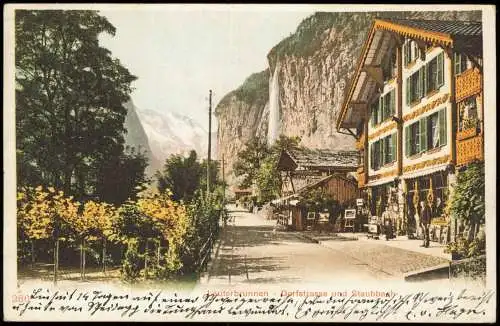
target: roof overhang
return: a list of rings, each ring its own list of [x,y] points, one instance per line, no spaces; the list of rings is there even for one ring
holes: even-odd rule
[[[340,112],[337,118],[336,125],[338,130],[342,129],[356,128],[368,113],[368,104],[374,93],[379,91],[381,87],[380,78],[380,65],[385,53],[391,45],[391,42],[401,42],[398,36],[411,38],[423,42],[430,43],[444,47],[453,47],[453,37],[449,34],[435,32],[408,26],[389,21],[379,19],[375,19],[373,22],[364,44],[359,58],[354,76],[352,77],[350,86],[347,90]]]

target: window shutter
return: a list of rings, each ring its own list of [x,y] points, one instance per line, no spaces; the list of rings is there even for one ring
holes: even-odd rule
[[[432,76],[429,71],[430,64],[428,62],[424,67],[425,72],[424,85],[425,85],[424,90],[424,94],[427,94],[429,89],[430,89],[430,79]]]
[[[414,142],[415,142],[415,152],[411,154],[415,154],[420,153],[420,125],[419,120],[412,125],[412,129],[416,130],[415,131],[415,135],[413,135],[413,130],[412,133],[412,137],[415,136],[415,138],[411,140]],[[410,145],[411,147],[411,144]]]
[[[379,97],[378,116],[378,123],[381,123],[384,119],[384,100],[383,96],[381,96]]]
[[[384,144],[383,139],[381,139],[377,142],[379,149],[379,167],[384,165],[384,152],[385,154],[384,148]]]
[[[376,102],[371,105],[371,126],[373,127],[375,124],[376,107],[376,103],[378,102]]]
[[[391,136],[391,145],[392,145],[391,149],[392,155],[391,153],[392,161],[392,162],[396,161],[397,149],[397,134],[395,133],[394,132]]]
[[[425,152],[427,149],[427,141],[428,137],[427,132],[427,117],[422,117],[424,118],[421,118],[419,123],[420,135],[420,151],[418,152]]]
[[[443,109],[438,112],[439,128],[439,146],[446,145],[447,141],[447,131],[446,112],[446,108]]]
[[[425,94],[425,83],[426,79],[425,78],[425,67],[427,66],[424,66],[420,68],[418,74],[419,72],[419,99],[423,98]]]
[[[461,73],[460,64],[461,66],[461,61],[460,54],[459,54],[455,52],[454,55],[454,74],[457,75]]]
[[[406,39],[403,45],[403,62],[406,67],[408,64],[408,43]]]
[[[396,102],[395,104],[396,97],[395,90],[393,89],[390,94],[391,99],[390,104],[391,102],[391,108],[390,113],[391,115],[395,115],[396,109]]]
[[[374,143],[370,144],[369,148],[370,152],[370,168],[373,169],[374,169],[374,144],[372,144]]]
[[[405,127],[405,157],[406,157],[410,156],[410,126],[406,126],[408,127]]]
[[[409,106],[411,102],[410,97],[411,92],[410,87],[410,83],[411,77],[407,77],[409,78],[406,78],[406,105],[408,105]]]
[[[444,83],[444,57],[443,53],[440,53],[437,57],[437,88],[441,87]]]
[[[420,58],[420,50],[417,43],[415,42],[413,42],[414,47],[415,55],[414,59],[416,60],[416,59]]]

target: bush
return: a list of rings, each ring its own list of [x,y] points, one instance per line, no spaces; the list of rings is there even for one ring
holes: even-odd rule
[[[474,239],[479,230],[478,226],[485,223],[485,186],[484,163],[474,163],[469,165],[466,170],[458,174],[457,182],[450,204],[450,213],[454,219],[462,220],[466,222],[469,229],[468,240],[470,241]]]
[[[486,244],[485,237],[477,237],[473,240],[469,240],[461,237],[457,239],[457,241],[449,243],[446,248],[444,252],[453,254],[456,258],[460,259],[476,257],[480,256],[485,254]]]
[[[143,264],[143,260],[140,255],[138,251],[138,245],[137,240],[131,240],[128,244],[124,259],[122,263],[122,275],[125,280],[134,282],[140,275],[141,267]]]

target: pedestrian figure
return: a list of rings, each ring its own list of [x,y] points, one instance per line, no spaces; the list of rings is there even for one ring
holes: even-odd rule
[[[394,238],[393,229],[393,225],[391,217],[389,212],[387,210],[382,214],[382,218],[383,230],[387,240]]]
[[[425,201],[421,201],[420,218],[421,224],[423,231],[423,238],[424,238],[422,246],[428,248],[429,246],[430,241],[429,236],[429,231],[431,219],[431,212],[430,208],[426,203]]]

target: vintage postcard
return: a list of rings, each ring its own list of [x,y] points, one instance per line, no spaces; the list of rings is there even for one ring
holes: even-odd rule
[[[155,321],[418,322],[496,322],[496,85],[495,6],[478,5],[333,5],[9,4],[4,9],[4,230],[4,319],[10,321]]]

